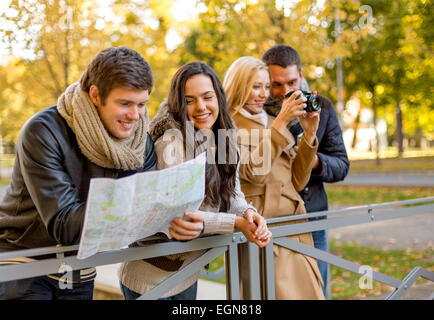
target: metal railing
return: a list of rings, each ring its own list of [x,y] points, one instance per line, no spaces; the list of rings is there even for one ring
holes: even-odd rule
[[[360,265],[324,251],[319,250],[291,239],[286,236],[321,230],[425,214],[434,213],[434,197],[418,199],[325,211],[305,215],[289,216],[267,219],[269,227],[273,234],[271,242],[267,247],[260,249],[254,244],[247,242],[242,233],[238,232],[231,235],[217,235],[205,237],[186,242],[166,242],[99,253],[81,261],[74,256],[63,256],[67,252],[75,252],[79,246],[37,248],[0,253],[0,260],[23,257],[33,257],[48,254],[57,254],[54,258],[0,267],[0,282],[34,277],[58,272],[62,265],[68,265],[74,270],[185,252],[206,249],[202,255],[169,277],[151,290],[142,295],[139,299],[157,299],[219,256],[225,254],[225,271],[221,270],[216,274],[207,273],[212,277],[220,277],[226,273],[226,298],[230,300],[240,300],[240,281],[242,285],[242,299],[275,299],[273,244],[281,246],[364,276]],[[434,273],[420,267],[415,267],[402,281],[378,272],[372,272],[372,278],[396,289],[385,299],[400,299],[419,277],[434,281]],[[282,223],[327,215],[327,219],[281,225]],[[239,279],[239,260],[243,267],[242,280]],[[279,223],[278,227],[273,225]]]

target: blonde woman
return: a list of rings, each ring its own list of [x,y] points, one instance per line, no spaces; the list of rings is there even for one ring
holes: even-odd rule
[[[239,171],[241,187],[247,201],[256,208],[264,218],[268,218],[307,213],[303,201],[297,192],[303,189],[309,180],[318,144],[316,133],[319,122],[319,112],[305,113],[305,98],[299,97],[299,91],[283,101],[281,110],[277,117],[270,116],[262,109],[270,94],[270,79],[267,67],[261,60],[251,57],[241,57],[234,62],[227,71],[223,83],[231,114],[237,126],[241,156]],[[276,299],[324,299],[321,276],[315,259],[274,244],[274,254]],[[287,128],[288,123],[298,118],[304,132],[299,145],[298,153],[294,151],[295,139]],[[305,233],[288,237],[313,247],[312,233]]]

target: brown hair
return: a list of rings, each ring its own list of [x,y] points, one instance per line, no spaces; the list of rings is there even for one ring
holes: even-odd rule
[[[192,62],[184,65],[177,71],[172,79],[171,85],[168,97],[169,112],[171,112],[174,119],[180,124],[185,146],[186,137],[185,137],[187,117],[187,108],[185,96],[185,87],[187,80],[196,75],[201,74],[210,77],[219,105],[219,114],[212,128],[217,146],[219,145],[218,134],[218,129],[236,129],[228,110],[225,94],[221,83],[212,68],[202,62]],[[235,187],[237,164],[227,163],[219,164],[216,158],[215,163],[207,163],[206,168],[205,191],[206,195],[204,203],[215,207],[219,206],[220,212],[226,212],[230,209],[231,198],[235,196]],[[236,154],[236,143],[226,143],[226,159],[229,159],[229,154]]]
[[[291,65],[296,65],[299,73],[302,69],[301,59],[297,51],[293,48],[289,46],[285,45],[276,45],[266,51],[263,55],[262,59],[267,66],[272,65],[278,65],[285,68]]]
[[[153,86],[153,78],[149,65],[139,53],[127,47],[116,47],[103,50],[91,61],[82,75],[80,81],[81,89],[88,93],[91,86],[95,85],[98,89],[99,96],[103,105],[105,101],[111,90],[117,88],[126,88],[143,90],[147,90],[151,91]]]

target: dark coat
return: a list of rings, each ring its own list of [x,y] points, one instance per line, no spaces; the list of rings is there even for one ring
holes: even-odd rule
[[[130,171],[103,168],[92,163],[81,153],[75,135],[66,122],[58,112],[56,106],[52,106],[34,115],[22,128],[16,147],[16,154],[11,183],[0,205],[0,252],[26,248],[34,248],[46,246],[53,246],[58,244],[69,245],[77,244],[80,238],[83,224],[87,197],[91,178],[98,177],[118,178],[142,171],[155,170],[157,161],[152,140],[148,134],[144,156],[145,160],[142,168]]]
[[[320,160],[320,167],[312,172],[311,177],[307,185],[300,193],[304,201],[307,212],[311,212],[328,210],[328,205],[327,196],[323,182],[333,182],[342,181],[346,176],[349,170],[350,165],[342,136],[342,131],[339,124],[335,110],[331,101],[325,97],[319,96],[322,108],[321,109],[319,127],[317,131],[317,136],[319,144],[317,154]],[[290,128],[292,134],[296,137],[303,131],[299,123]]]

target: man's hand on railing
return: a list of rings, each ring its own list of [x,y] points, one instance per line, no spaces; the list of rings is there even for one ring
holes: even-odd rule
[[[170,222],[171,226],[169,229],[171,236],[177,240],[191,240],[196,238],[200,236],[204,228],[204,219],[203,215],[199,212],[185,212],[184,215],[187,219],[187,220],[180,218],[175,218]]]

